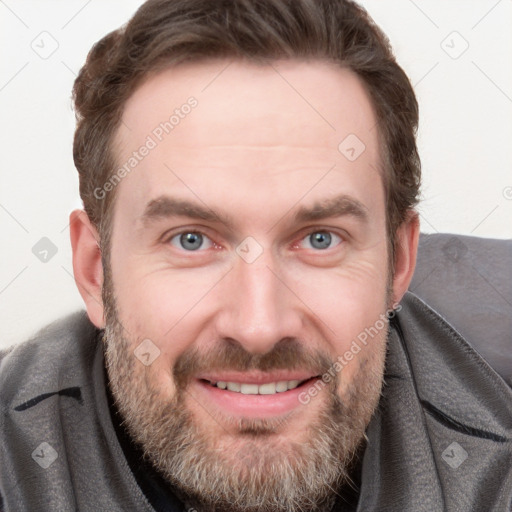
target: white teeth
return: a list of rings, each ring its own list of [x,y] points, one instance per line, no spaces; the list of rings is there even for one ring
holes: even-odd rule
[[[245,384],[241,384],[241,388],[240,390],[242,394],[258,394],[258,385],[256,384],[247,384],[243,383]]]
[[[288,390],[296,388],[299,384],[300,381],[298,380],[290,380],[292,381],[288,381]]]
[[[258,390],[260,395],[261,394],[275,394],[276,392],[276,383],[265,383],[267,384],[260,385]]]
[[[215,383],[212,382],[213,385],[221,389],[236,392],[241,392],[242,394],[253,395],[259,394],[262,395],[270,395],[294,389],[302,382],[298,380],[291,380],[289,381],[282,381],[266,383],[261,385],[255,384],[240,383],[234,382],[219,381]]]
[[[276,391],[279,392],[283,392],[288,390],[288,385],[287,381],[280,381],[276,383]]]
[[[241,383],[229,382],[227,384],[227,389],[231,391],[240,392],[241,390]]]

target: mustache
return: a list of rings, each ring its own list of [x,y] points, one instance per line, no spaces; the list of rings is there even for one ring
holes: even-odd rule
[[[215,347],[210,349],[205,354],[195,347],[185,352],[178,357],[173,369],[173,375],[175,383],[178,388],[185,388],[194,377],[201,372],[215,370],[247,371],[256,370],[268,372],[275,370],[305,370],[315,375],[325,374],[335,363],[329,355],[319,350],[306,349],[306,344],[295,338],[285,337],[275,344],[271,351],[261,354],[253,354],[247,351],[240,342],[232,338],[222,338]]]

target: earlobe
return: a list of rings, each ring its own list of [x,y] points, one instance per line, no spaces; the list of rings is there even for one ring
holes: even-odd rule
[[[393,303],[399,303],[408,288],[413,276],[416,264],[416,260],[419,236],[420,232],[419,217],[416,212],[410,211],[405,221],[399,227],[395,235],[395,256],[394,260],[395,268],[393,280]]]
[[[79,291],[85,303],[88,315],[92,323],[99,328],[104,328],[105,324],[102,298],[103,272],[101,256],[101,250],[99,244],[99,236],[96,229],[91,223],[85,211],[81,210],[74,210],[70,215],[70,233],[73,256],[73,266],[75,281]]]

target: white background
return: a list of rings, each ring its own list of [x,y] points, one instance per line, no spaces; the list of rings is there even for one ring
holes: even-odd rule
[[[0,153],[0,238],[1,242],[0,291],[0,347],[21,341],[40,327],[59,316],[83,307],[72,276],[71,253],[67,226],[69,212],[80,205],[77,176],[72,159],[72,141],[74,122],[70,96],[73,81],[92,44],[108,32],[126,22],[142,2],[135,0],[0,0],[0,96],[2,149]],[[497,238],[512,238],[512,0],[373,0],[362,2],[390,38],[399,62],[409,75],[418,95],[421,118],[419,145],[424,171],[423,201],[420,207],[423,232],[447,232]],[[32,248],[44,236],[56,246],[57,253],[44,264],[33,254]],[[43,55],[55,48],[53,55]]]

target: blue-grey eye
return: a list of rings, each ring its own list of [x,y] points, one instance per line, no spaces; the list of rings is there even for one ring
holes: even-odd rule
[[[303,239],[303,247],[310,249],[325,250],[337,245],[342,241],[340,237],[332,232],[324,231],[317,231],[312,233],[311,233]]]
[[[170,244],[180,249],[183,249],[187,251],[196,251],[200,249],[205,249],[211,247],[212,243],[210,239],[202,234],[197,232],[185,232],[174,236],[170,239]]]

